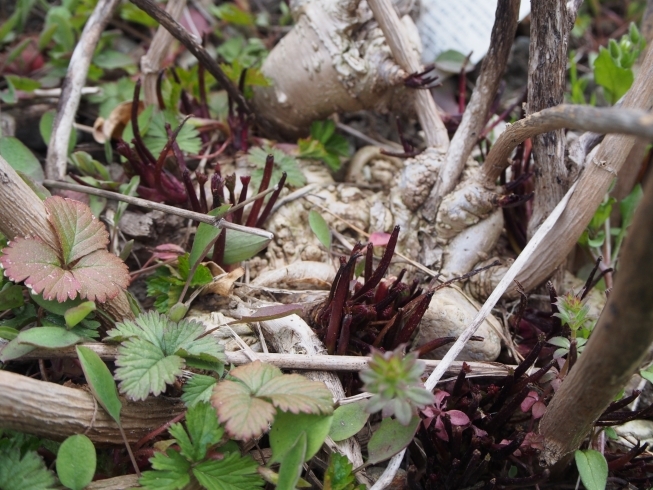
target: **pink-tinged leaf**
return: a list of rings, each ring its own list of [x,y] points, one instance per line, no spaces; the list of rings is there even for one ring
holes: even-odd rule
[[[373,244],[373,246],[377,247],[386,246],[388,243],[391,235],[387,233],[383,232],[375,232],[369,235],[369,242]]]
[[[168,260],[173,259],[177,257],[186,253],[185,249],[173,243],[168,243],[162,244],[154,248],[154,252],[152,255],[152,259]]]
[[[533,405],[537,402],[539,398],[538,393],[534,391],[530,391],[527,396],[522,402],[520,406],[521,410],[525,413],[529,411]]]
[[[244,323],[248,322],[263,321],[281,318],[295,314],[300,314],[303,310],[302,305],[298,304],[282,304],[276,305],[262,307],[255,311],[251,316],[243,317],[241,319],[231,322],[230,324]]]
[[[48,219],[52,225],[59,240],[64,264],[70,264],[96,250],[105,248],[109,240],[108,234],[104,225],[92,213],[89,207],[81,202],[63,198],[56,196],[45,199],[44,204],[48,212]]]
[[[435,394],[435,400],[434,404],[438,409],[442,409],[442,404],[445,398],[449,396],[451,396],[447,392],[439,390]]]
[[[255,362],[238,367],[230,371],[230,375],[242,381],[250,390],[253,395],[257,395],[260,388],[274,378],[282,376],[282,373],[280,369],[269,364],[262,363],[259,361],[255,361]]]
[[[18,238],[10,242],[9,246],[4,249],[0,262],[5,270],[5,275],[15,282],[24,281],[26,286],[30,287],[36,294],[42,293],[46,300],[56,299],[57,301],[62,302],[68,299],[73,299],[77,296],[80,285],[72,273],[61,268],[61,261],[56,251],[36,237]]]
[[[532,414],[534,419],[536,420],[542,417],[544,414],[546,410],[546,406],[543,402],[539,401],[532,406]]]
[[[214,389],[211,402],[217,412],[219,421],[233,438],[241,440],[248,440],[258,437],[268,430],[269,426],[274,419],[276,411],[272,404],[266,401],[252,396],[250,389],[243,383],[236,381],[222,380]]]
[[[102,303],[117,296],[120,292],[122,288],[126,288],[129,284],[129,277],[128,268],[121,259],[105,250],[96,250],[90,254],[82,257],[72,269],[72,273],[74,277],[79,283],[81,296],[91,301],[97,301]]]
[[[444,441],[448,441],[448,435],[441,417],[437,417],[436,419],[435,428],[437,437],[438,437]]]
[[[257,394],[260,397],[265,397],[270,399],[275,406],[281,410],[294,413],[329,414],[333,413],[333,397],[331,393],[322,382],[312,381],[298,374],[291,374],[277,377],[264,384]]]
[[[458,410],[450,410],[446,412],[446,415],[450,417],[450,422],[451,420],[452,425],[459,426],[463,426],[469,424],[470,420],[467,415],[463,412]]]

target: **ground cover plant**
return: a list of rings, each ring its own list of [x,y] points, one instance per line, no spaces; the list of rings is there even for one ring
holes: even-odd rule
[[[447,53],[422,65],[411,2],[203,2],[135,0],[0,1],[0,488],[337,489],[653,488],[653,465],[644,429],[653,417],[651,360],[653,189],[649,166],[653,136],[653,60],[650,5],[637,1],[533,2],[528,19],[518,22],[519,0],[498,0],[488,54],[472,71],[468,53]]]

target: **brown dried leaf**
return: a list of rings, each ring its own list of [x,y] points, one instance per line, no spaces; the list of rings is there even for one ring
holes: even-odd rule
[[[217,280],[206,285],[203,289],[203,294],[214,293],[223,296],[230,296],[233,290],[235,281],[244,275],[244,268],[239,267]],[[212,275],[213,271],[211,271]]]

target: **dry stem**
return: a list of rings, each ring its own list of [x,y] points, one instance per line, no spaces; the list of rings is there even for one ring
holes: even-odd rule
[[[6,371],[0,371],[0,427],[28,433],[55,440],[62,440],[73,434],[84,433],[97,444],[123,445],[123,440],[118,427],[114,420],[102,409],[98,410],[92,394],[82,389],[76,389],[33,379]],[[150,397],[143,402],[130,402],[123,399],[123,407],[121,413],[121,420],[128,442],[134,443],[151,431],[185,409],[184,404],[179,400]]]
[[[436,213],[442,197],[451,192],[457,183],[464,168],[466,162],[487,120],[489,109],[495,98],[501,78],[505,69],[517,26],[520,0],[498,0],[495,21],[491,36],[490,48],[482,63],[477,83],[458,129],[453,137],[446,155],[446,161],[441,175],[430,192],[429,197],[424,207]]]
[[[63,84],[56,115],[53,125],[46,160],[45,170],[48,177],[54,179],[64,178],[66,171],[69,139],[76,114],[92,57],[100,37],[120,0],[99,0],[93,12],[86,23],[81,36],[73,52]]]
[[[390,0],[368,0],[368,4],[381,28],[395,60],[408,75],[422,71],[422,66],[411,46],[404,32],[404,28],[395,9]],[[448,148],[449,142],[447,131],[439,115],[433,98],[429,90],[418,89],[415,95],[415,106],[421,126],[424,131],[427,145],[444,149]]]
[[[653,179],[648,179],[643,199],[636,212],[630,233],[624,246],[620,269],[612,292],[597,325],[579,360],[552,399],[539,426],[540,434],[544,436],[544,450],[541,457],[549,466],[554,464],[577,448],[590,431],[593,424],[618,393],[626,384],[645,356],[653,339],[653,289],[650,285],[650,279],[653,274],[653,261],[651,257],[651,244],[653,240]]]
[[[143,84],[144,102],[146,106],[157,104],[156,86],[159,71],[172,41],[173,37],[163,26],[159,26],[147,52],[141,59],[140,65],[143,76]],[[186,0],[169,0],[165,10],[173,19],[177,20],[181,14],[186,5]]]

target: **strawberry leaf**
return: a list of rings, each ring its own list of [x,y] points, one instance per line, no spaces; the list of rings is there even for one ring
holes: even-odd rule
[[[192,471],[194,476],[203,487],[209,490],[221,490],[225,489],[234,490],[247,490],[263,487],[264,482],[257,472],[258,464],[249,456],[242,457],[236,453],[229,453],[223,460],[208,460],[201,463],[194,467]]]
[[[158,490],[176,490],[185,488],[190,482],[190,477],[189,472],[191,468],[190,464],[183,456],[173,449],[168,449],[165,455],[157,452],[150,460],[152,465],[153,471],[144,471],[138,483],[145,489]]]
[[[52,225],[59,240],[63,261],[67,265],[96,250],[104,249],[108,243],[109,239],[105,226],[93,216],[89,207],[81,202],[63,198],[58,196],[54,196],[45,200],[44,204],[48,213],[48,220]]]
[[[186,417],[186,430],[181,423],[174,424],[170,427],[169,432],[177,441],[181,450],[181,454],[189,460],[194,462],[198,462],[204,459],[209,447],[217,444],[222,438],[224,431],[218,424],[216,413],[208,403],[201,403],[188,410]]]
[[[127,267],[121,259],[105,250],[98,250],[88,255],[82,257],[72,269],[72,273],[75,278],[81,285],[80,292],[82,297],[92,301],[97,301],[102,303],[117,296],[122,289],[126,288],[129,284],[129,276]]]
[[[191,361],[198,359],[211,368],[220,369],[226,360],[222,347],[213,336],[200,337],[206,332],[203,324],[194,321],[184,320],[178,323],[172,321],[167,317],[153,311],[138,317],[133,321],[126,321],[117,324],[115,329],[110,330],[107,335],[110,340],[126,340],[119,349],[116,363],[119,367],[115,373],[116,379],[121,380],[120,389],[132,399],[145,399],[150,392],[157,395],[165,389],[165,384],[171,384],[179,376],[187,358]]]
[[[229,373],[236,381],[225,380],[217,384],[212,397],[212,404],[216,409],[220,421],[234,438],[246,440],[260,436],[274,419],[276,411],[275,407],[283,411],[322,414],[331,414],[333,409],[332,395],[323,383],[311,381],[299,375],[283,375],[278,368],[257,361],[234,369]]]
[[[214,377],[198,374],[194,374],[186,383],[183,388],[183,392],[181,398],[189,409],[201,402],[209,402],[215,385],[217,381]]]

